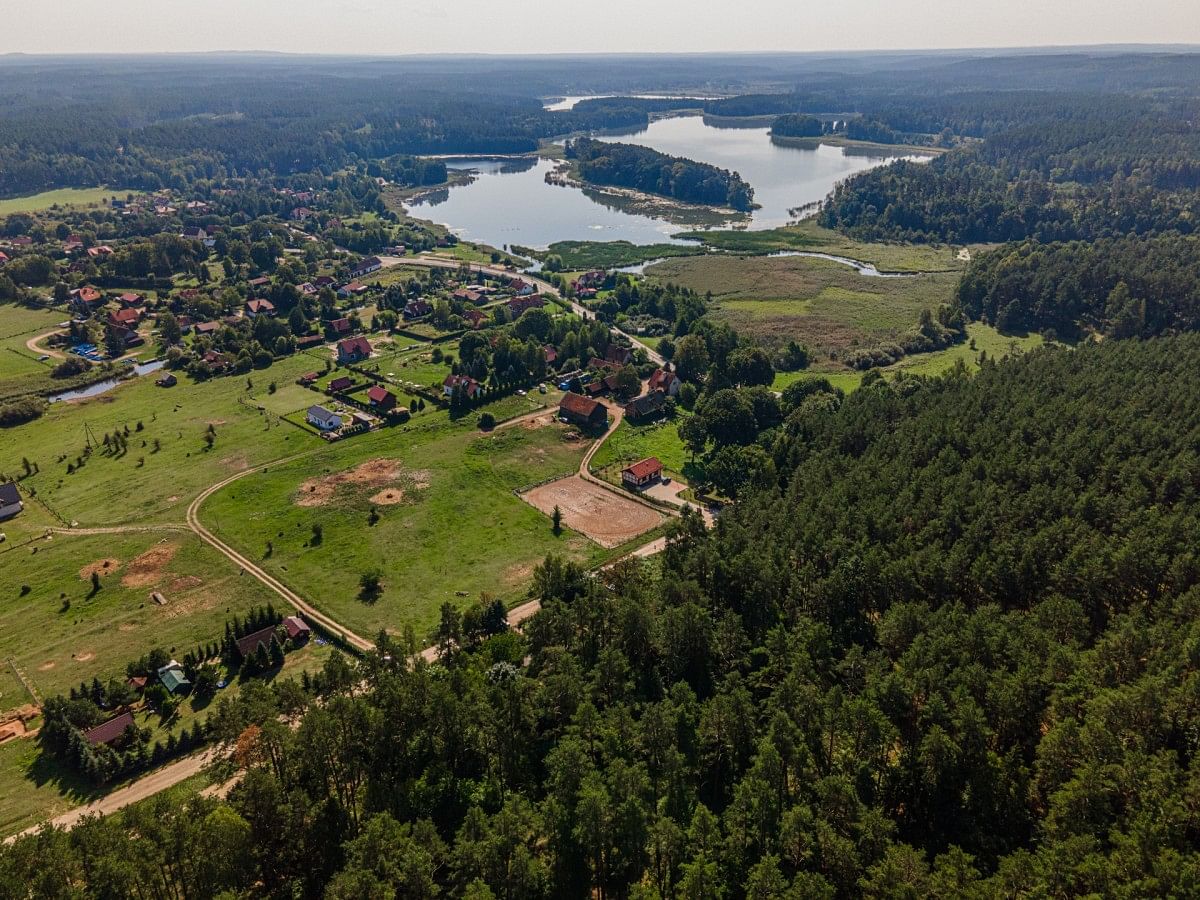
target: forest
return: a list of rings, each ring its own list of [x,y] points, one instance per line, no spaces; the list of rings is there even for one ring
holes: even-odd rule
[[[753,200],[754,190],[737,173],[681,157],[673,157],[643,146],[580,138],[567,144],[566,157],[578,161],[580,176],[585,181],[597,184],[624,187],[668,197],[685,202],[723,206],[744,211],[754,208]]]
[[[289,689],[258,687],[215,706],[212,734],[233,743],[248,772],[226,800],[154,801],[119,816],[23,838],[0,850],[0,897],[254,896],[681,897],[939,897],[1188,895],[1196,882],[1197,709],[1197,566],[1200,337],[1189,336],[1039,352],[939,378],[869,379],[847,398],[818,383],[784,395],[782,420],[755,440],[767,459],[756,484],[710,533],[690,517],[673,530],[659,578],[630,563],[597,579],[553,556],[536,570],[532,592],[545,606],[518,634],[445,609],[435,635],[441,665],[408,662],[418,642],[381,635],[379,648],[290,729],[278,719]]]
[[[1082,330],[1114,337],[1146,337],[1200,329],[1200,238],[1169,234],[1152,237],[1128,236],[1089,243],[1075,242],[1039,244],[1030,240],[1007,245],[975,258],[958,287],[958,302],[971,318],[991,322],[1004,331],[1051,331],[1063,337],[1074,337]]]

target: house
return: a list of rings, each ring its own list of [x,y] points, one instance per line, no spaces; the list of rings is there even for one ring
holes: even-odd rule
[[[90,286],[85,286],[71,291],[70,296],[75,300],[82,304],[91,305],[102,303],[104,299],[100,291],[94,287]]]
[[[677,395],[682,386],[682,382],[675,373],[660,368],[655,370],[648,380],[648,389],[652,392],[659,392],[673,397]]]
[[[255,654],[260,646],[269,652],[272,641],[275,637],[278,626],[272,625],[254,632],[236,640],[235,644],[242,658],[245,659]]]
[[[309,386],[316,382],[320,378],[320,373],[314,371],[312,372],[304,373],[296,380],[302,386]]]
[[[191,684],[184,673],[181,665],[176,660],[171,660],[168,664],[158,669],[157,674],[160,681],[170,694],[174,694],[190,688]]]
[[[104,245],[88,248],[86,249],[86,255],[91,258],[97,258],[110,255],[114,253],[113,249],[110,246]]]
[[[140,321],[142,317],[141,311],[135,308],[123,308],[109,313],[107,318],[108,324],[118,328],[134,329]]]
[[[118,295],[118,300],[122,306],[129,307],[139,307],[143,305],[145,300],[144,296],[138,293],[132,292],[126,292]]]
[[[632,353],[630,349],[616,344],[610,344],[606,352],[605,357],[606,361],[622,366],[629,364],[632,360]]]
[[[592,270],[585,273],[576,281],[576,285],[586,288],[597,288],[603,286],[608,274],[603,270]]]
[[[204,354],[203,359],[213,370],[219,372],[224,370],[230,363],[229,357],[225,354],[210,350]]]
[[[317,335],[307,335],[296,339],[296,345],[297,349],[301,350],[321,345],[325,343],[325,338],[319,334]]]
[[[129,688],[138,694],[142,694],[147,686],[148,680],[146,676],[132,676],[127,679],[126,684]]]
[[[343,364],[356,362],[367,359],[373,350],[365,337],[359,336],[339,341],[337,345],[337,356],[338,362]]]
[[[373,385],[367,392],[368,400],[372,408],[382,412],[387,412],[395,408],[397,401],[396,396],[389,391],[378,385]]]
[[[593,357],[589,360],[587,368],[591,370],[600,371],[611,371],[619,368],[617,364],[597,357]]]
[[[365,293],[368,289],[366,285],[356,281],[353,281],[340,288],[337,292],[339,297],[346,298]]]
[[[596,379],[581,386],[586,396],[595,398],[603,395],[608,391],[608,387],[604,379]]]
[[[661,478],[663,467],[660,461],[654,457],[650,457],[633,464],[622,470],[622,482],[627,488],[639,489],[656,482]]]
[[[467,288],[459,288],[453,292],[453,299],[463,302],[468,302],[474,304],[482,302],[484,298],[482,294],[475,290]]]
[[[548,365],[554,365],[558,360],[558,350],[552,345],[547,344],[543,346],[544,357],[545,361]]]
[[[303,619],[298,616],[289,616],[283,620],[282,624],[287,633],[289,639],[298,644],[308,640],[311,634],[311,629]]]
[[[473,329],[479,329],[488,317],[486,313],[478,309],[469,309],[463,312],[463,318],[470,324]]]
[[[559,407],[559,414],[562,419],[585,428],[601,428],[607,426],[608,418],[608,411],[603,405],[596,401],[572,392],[568,392],[562,397]]]
[[[625,415],[631,420],[637,420],[644,419],[662,412],[666,404],[666,394],[658,391],[652,391],[642,396],[633,399],[624,406]]]
[[[255,288],[265,287],[271,284],[271,278],[268,276],[260,276],[253,279],[251,279],[247,282],[250,287]]]
[[[166,373],[156,380],[155,385],[162,387],[174,387],[177,383],[177,377],[172,373]]]
[[[325,287],[331,287],[336,283],[334,277],[327,275],[323,275],[317,277],[314,281],[314,283],[318,289]]]
[[[82,237],[72,233],[64,242],[64,250],[67,252],[73,252],[82,249],[84,245]]]
[[[536,290],[533,284],[526,282],[520,278],[515,278],[508,283],[508,288],[517,296],[526,296],[534,294]]]
[[[344,317],[330,321],[329,326],[336,334],[349,334],[352,330],[352,324],[348,318]]]
[[[319,405],[314,405],[307,410],[306,420],[321,431],[333,431],[339,429],[343,422],[339,415]]]
[[[341,376],[331,380],[328,386],[328,391],[331,393],[341,392],[350,389],[353,385],[353,380],[347,376]]]
[[[221,323],[214,321],[198,323],[194,326],[194,331],[199,335],[214,334],[220,329]]]
[[[117,743],[125,734],[128,728],[136,728],[135,720],[131,712],[125,711],[119,715],[83,733],[84,738],[91,746],[104,745],[111,745]]]
[[[303,221],[315,214],[312,210],[306,207],[296,207],[290,214],[291,218],[296,221]]]
[[[10,257],[4,252],[0,251],[0,266],[9,261]]]
[[[181,237],[185,239],[205,241],[208,237],[208,233],[203,227],[197,226],[187,226],[182,230]]]
[[[23,510],[23,505],[17,485],[11,482],[0,484],[0,521],[14,517]]]
[[[380,270],[382,267],[382,262],[378,257],[372,256],[364,259],[351,268],[349,274],[351,279],[355,279]]]
[[[539,294],[528,295],[515,297],[509,300],[506,305],[511,311],[514,319],[518,318],[526,311],[530,309],[544,307],[545,301]]]
[[[319,288],[311,282],[304,282],[297,287],[300,293],[306,296],[313,296],[319,294]]]
[[[261,315],[269,317],[273,317],[277,310],[271,301],[263,299],[250,299],[245,305],[245,309],[246,315],[252,318]]]
[[[408,302],[405,306],[403,312],[403,317],[407,320],[411,320],[421,318],[430,314],[433,310],[433,306],[428,300],[422,299],[417,299]]]
[[[482,393],[482,386],[473,378],[463,375],[448,375],[443,383],[443,392],[445,397],[452,397],[458,390],[466,399],[474,399]]]

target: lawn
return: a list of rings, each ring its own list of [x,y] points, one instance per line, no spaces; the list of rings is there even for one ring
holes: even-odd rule
[[[56,206],[73,206],[97,204],[114,196],[122,198],[129,192],[123,190],[103,187],[93,188],[64,188],[27,196],[0,200],[0,215],[8,215],[21,212],[36,212]]]
[[[686,415],[682,413],[673,419],[638,426],[624,420],[591,460],[591,470],[614,483],[619,483],[619,470],[634,462],[651,456],[659,458],[669,475],[688,481],[696,480],[700,474],[678,434],[677,425]]]
[[[382,627],[396,632],[411,624],[422,637],[435,623],[442,602],[466,605],[485,591],[511,602],[522,596],[534,566],[549,553],[559,552],[591,564],[608,555],[582,536],[570,533],[554,538],[547,518],[518,499],[513,491],[576,470],[584,449],[583,443],[564,440],[562,427],[553,425],[535,429],[516,427],[480,437],[474,427],[474,414],[454,424],[439,412],[406,427],[381,431],[331,445],[325,452],[253,475],[215,494],[201,510],[202,519],[270,572],[362,636],[374,634]],[[358,598],[360,574],[377,569],[383,576],[383,594],[371,603]],[[321,526],[321,540],[314,547],[313,526]],[[373,509],[379,517],[374,526],[368,521]]]
[[[39,354],[26,347],[26,341],[30,338],[52,330],[69,315],[61,310],[32,309],[15,304],[1,304],[0,309],[0,379],[24,375],[46,375],[59,360],[38,361]]]
[[[0,553],[0,659],[12,658],[46,698],[96,676],[104,678],[122,673],[126,663],[157,646],[183,654],[198,642],[220,638],[226,618],[260,604],[283,602],[257,580],[240,574],[238,568],[188,531],[95,535],[60,534]],[[101,570],[101,589],[92,595],[91,565]],[[152,591],[162,592],[168,603],[160,606],[149,599]]]
[[[922,309],[934,309],[951,299],[959,275],[950,273],[920,275],[908,278],[867,277],[840,263],[805,257],[724,257],[711,255],[668,260],[651,267],[648,274],[659,281],[670,282],[713,294],[712,314],[773,351],[795,339],[808,346],[819,359],[840,352],[894,341],[915,327]]]
[[[188,501],[203,488],[247,467],[323,446],[294,427],[258,410],[253,402],[244,403],[248,378],[253,384],[253,395],[265,395],[269,380],[285,385],[313,367],[313,360],[304,354],[278,361],[268,370],[194,383],[184,376],[176,388],[160,389],[150,377],[137,378],[105,394],[83,401],[51,405],[40,419],[18,427],[0,430],[0,460],[16,462],[24,456],[40,465],[40,472],[27,479],[24,486],[36,488],[39,497],[66,520],[86,525],[182,521]],[[105,434],[129,427],[127,451],[119,454],[96,447],[78,468],[90,435],[97,444]],[[211,425],[216,437],[212,450],[206,449],[204,436]],[[68,474],[68,464],[77,468]]]

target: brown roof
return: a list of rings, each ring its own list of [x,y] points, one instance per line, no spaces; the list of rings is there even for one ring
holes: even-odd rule
[[[581,395],[571,392],[566,392],[560,402],[560,410],[590,419],[598,409],[603,409],[602,404]]]
[[[104,744],[109,744],[121,737],[129,726],[135,726],[135,722],[131,713],[127,711],[85,732],[83,736],[91,745]]]
[[[656,457],[651,457],[642,460],[629,466],[623,470],[623,474],[628,473],[640,480],[646,477],[660,473],[663,467],[660,461]]]
[[[330,381],[329,386],[328,384],[329,389],[334,391],[343,390],[352,386],[353,382],[351,378],[347,376],[341,376]]]
[[[289,616],[283,620],[283,625],[287,632],[289,637],[294,639],[301,635],[308,635],[312,631],[303,619],[297,616]]]
[[[243,657],[247,657],[255,653],[260,644],[265,645],[269,651],[271,641],[278,626],[272,625],[242,637],[236,641],[236,646]]]

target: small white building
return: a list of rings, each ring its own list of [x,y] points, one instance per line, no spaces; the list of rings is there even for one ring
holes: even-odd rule
[[[319,405],[314,405],[307,411],[307,421],[315,427],[323,431],[331,431],[339,429],[342,425],[342,419],[338,414]]]

